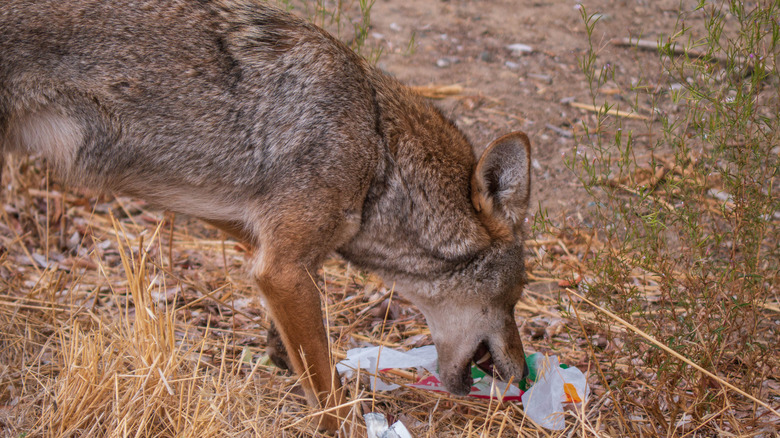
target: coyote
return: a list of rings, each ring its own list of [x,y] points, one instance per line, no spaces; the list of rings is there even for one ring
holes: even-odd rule
[[[523,348],[513,312],[524,285],[523,228],[530,192],[530,143],[520,131],[497,138],[477,160],[467,138],[430,103],[367,62],[320,27],[256,0],[1,0],[0,5],[0,147],[3,153],[35,154],[44,157],[62,182],[137,197],[160,207],[202,219],[254,248],[249,270],[265,300],[288,356],[283,358],[303,379],[309,404],[330,410],[320,418],[320,428],[334,432],[348,410],[338,374],[332,369],[318,290],[309,275],[334,251],[357,266],[378,273],[423,311],[439,353],[440,375],[448,391],[463,395],[471,389],[470,365],[473,360],[505,380],[526,377]]]

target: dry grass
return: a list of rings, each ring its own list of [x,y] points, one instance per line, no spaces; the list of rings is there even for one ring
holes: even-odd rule
[[[267,321],[250,280],[243,274],[244,249],[195,221],[184,221],[148,211],[136,200],[92,198],[50,187],[46,173],[24,163],[12,163],[0,227],[0,285],[0,433],[1,437],[150,436],[314,436],[313,412],[304,404],[296,379],[269,365],[264,349]],[[630,419],[618,418],[627,408],[616,410],[599,363],[610,361],[624,367],[642,367],[614,348],[604,348],[596,323],[598,311],[564,290],[577,280],[563,280],[584,267],[577,260],[599,243],[597,236],[572,231],[529,242],[531,284],[516,310],[528,350],[555,353],[565,362],[588,371],[594,393],[581,412],[572,412],[562,433],[543,430],[523,417],[521,406],[445,395],[407,388],[389,392],[370,392],[364,375],[346,381],[364,410],[380,411],[402,421],[418,437],[569,436],[625,436],[625,422],[642,422],[649,413],[636,406]],[[336,360],[349,348],[372,343],[404,349],[431,343],[429,332],[418,312],[371,276],[356,271],[340,260],[331,260],[320,273],[318,284],[322,290]],[[711,433],[713,425],[733,431],[729,423],[748,408],[770,428],[778,425],[777,418],[725,386],[722,393],[734,408],[710,415],[704,424],[688,423],[672,430],[669,436],[700,436],[698,426]],[[404,373],[384,376],[398,383],[411,383]],[[639,390],[652,381],[632,382]],[[766,382],[777,385],[777,374]],[[656,293],[649,285],[646,294]]]
[[[0,281],[0,432],[1,437],[132,436],[314,436],[313,412],[304,404],[296,379],[269,365],[264,350],[267,321],[250,280],[243,273],[244,249],[197,222],[177,220],[171,227],[171,216],[150,212],[135,200],[92,198],[50,187],[46,173],[24,163],[12,164],[0,227],[2,250]],[[596,321],[598,311],[564,290],[577,280],[563,280],[584,267],[577,260],[599,243],[597,237],[572,231],[529,242],[531,284],[516,310],[528,350],[557,354],[563,361],[588,371],[594,393],[581,412],[572,412],[562,433],[543,430],[523,417],[521,406],[445,395],[407,388],[389,392],[370,392],[364,375],[346,381],[364,410],[380,411],[402,421],[418,437],[569,436],[626,436],[625,422],[641,422],[650,414],[635,406],[631,419],[619,418],[627,407],[616,411],[599,362],[612,362],[624,367],[642,367],[614,348],[604,348]],[[340,260],[331,260],[319,275],[336,360],[349,348],[372,343],[404,349],[431,343],[429,332],[418,312],[371,276],[356,271]],[[704,423],[688,423],[673,429],[669,436],[698,436],[699,426],[711,434],[714,424],[726,432],[746,408],[770,427],[777,427],[777,418],[725,386],[721,396],[729,398],[732,409],[711,414]],[[400,383],[411,382],[403,372],[385,377]],[[639,390],[652,382],[632,382]],[[776,386],[777,374],[766,381]],[[617,328],[631,330],[626,323]]]
[[[315,436],[310,409],[304,405],[296,379],[272,367],[263,353],[267,320],[251,283],[241,272],[246,257],[241,247],[196,222],[177,221],[174,228],[162,214],[149,212],[135,200],[91,198],[49,187],[47,175],[25,161],[11,165],[9,190],[3,194],[5,207],[0,224],[2,251],[0,307],[0,437],[31,436]],[[419,314],[374,280],[336,259],[324,266],[319,284],[323,294],[336,359],[347,349],[369,342],[404,348],[430,343],[430,336]],[[359,377],[349,382],[354,399],[365,399],[363,406],[399,417],[420,436],[546,435],[523,419],[519,407],[438,395],[413,389],[374,394],[366,391]]]
[[[268,321],[251,280],[244,274],[245,252],[241,246],[197,222],[151,212],[135,200],[102,198],[64,190],[50,183],[45,165],[25,159],[7,164],[0,216],[0,437],[160,437],[316,436],[312,410],[305,405],[297,379],[272,367],[264,353]],[[741,363],[741,349],[716,352],[734,360],[732,368],[696,372],[695,392],[680,387],[660,388],[655,366],[643,361],[645,351],[667,345],[628,322],[616,320],[578,295],[592,276],[585,259],[607,248],[596,229],[565,225],[528,242],[530,283],[516,311],[527,352],[551,353],[587,372],[593,393],[580,412],[570,412],[564,432],[547,432],[523,417],[521,405],[450,396],[406,387],[392,392],[371,392],[365,375],[347,380],[353,402],[403,421],[416,437],[610,437],[659,435],[658,424],[665,424],[663,435],[671,437],[778,436],[780,393],[777,347],[780,336],[780,299],[777,292],[778,278],[768,278],[774,294],[759,304],[760,340],[772,348],[761,363]],[[348,349],[370,343],[406,349],[431,343],[430,334],[420,314],[378,280],[334,258],[315,277],[322,293],[335,361]],[[655,187],[662,180],[691,177],[671,160],[658,167],[601,183],[636,195],[631,186]],[[633,267],[622,281],[649,303],[644,314],[658,312],[652,305],[662,300],[661,280],[656,275]],[[453,95],[459,87],[419,87],[417,91],[433,99]],[[739,372],[749,366],[761,380],[741,383]],[[397,383],[411,383],[409,374],[398,372],[384,377]],[[638,332],[636,344],[628,345],[616,334]],[[713,215],[722,214],[721,201],[706,199]],[[665,351],[680,368],[692,369],[699,364],[687,364]],[[357,437],[363,421],[352,419]],[[670,205],[659,192],[651,199]],[[770,245],[777,245],[777,234],[768,236]]]
[[[243,274],[244,249],[195,221],[178,220],[172,228],[171,217],[148,211],[134,200],[96,198],[50,186],[44,166],[12,161],[5,176],[10,188],[3,193],[5,207],[0,224],[1,263],[0,278],[0,437],[38,436],[315,436],[310,409],[304,405],[296,379],[270,366],[264,352],[267,321],[250,280]],[[336,360],[346,349],[371,343],[407,348],[431,343],[429,332],[418,312],[374,279],[335,259],[325,265],[317,282],[322,291]],[[363,408],[383,412],[400,419],[418,436],[549,436],[524,418],[520,406],[453,397],[409,388],[386,393],[366,391],[365,375],[345,382],[352,387],[353,400],[362,399]],[[520,320],[540,314],[557,315],[553,299],[531,293],[518,309]],[[559,352],[567,360],[584,364],[584,355]],[[412,383],[403,372],[386,377],[399,383]],[[590,408],[584,418],[595,418],[597,411]]]

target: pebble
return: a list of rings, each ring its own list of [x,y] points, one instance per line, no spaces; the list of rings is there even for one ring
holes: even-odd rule
[[[572,138],[573,136],[572,132],[570,131],[548,123],[548,124],[544,125],[549,129],[555,132],[561,136],[567,138]]]
[[[437,67],[444,68],[448,67],[453,64],[459,63],[460,62],[460,58],[456,57],[445,57],[437,60],[436,63]]]
[[[733,202],[733,196],[730,194],[726,192],[716,189],[713,188],[708,191],[709,195],[714,197],[721,201],[726,202]]]
[[[552,78],[550,75],[529,73],[527,76],[532,79],[534,79],[542,81],[547,83],[550,84],[552,83]]]
[[[505,64],[505,66],[511,69],[516,69],[520,68],[520,64],[510,61],[506,61]]]
[[[596,335],[591,337],[591,343],[597,348],[601,350],[603,350],[607,348],[609,344],[609,343],[605,336],[601,335]]]
[[[482,51],[479,55],[479,59],[484,62],[490,62],[494,61],[494,58],[492,54],[488,51]]]
[[[525,54],[533,52],[533,48],[530,46],[524,44],[516,43],[515,44],[511,44],[505,47],[508,49],[514,53],[512,54],[519,55]]]

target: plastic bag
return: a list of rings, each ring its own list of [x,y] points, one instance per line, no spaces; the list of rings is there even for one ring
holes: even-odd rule
[[[420,371],[425,370],[429,375],[408,386],[431,391],[446,392],[437,372],[438,358],[435,346],[429,345],[404,352],[385,347],[376,346],[352,349],[347,352],[347,358],[336,365],[338,372],[343,375],[351,376],[355,369],[364,369],[369,371],[372,390],[380,390],[384,391],[396,389],[399,385],[387,383],[374,375],[377,371],[381,372],[390,369],[416,369]],[[515,385],[493,379],[475,366],[471,369],[473,384],[469,396],[486,399],[493,398],[498,398],[504,401],[520,401],[521,390]]]
[[[541,426],[555,430],[564,429],[564,403],[580,403],[588,398],[589,390],[584,373],[576,368],[560,364],[556,356],[547,357],[538,352],[525,358],[529,369],[529,382],[523,381],[518,386],[495,380],[477,368],[472,367],[472,376],[475,380],[469,395],[481,398],[498,398],[504,401],[522,401],[526,416]],[[434,346],[427,346],[403,352],[384,347],[373,347],[349,349],[346,359],[337,365],[338,371],[344,375],[349,375],[355,370],[360,368],[370,371],[372,390],[392,390],[400,386],[386,383],[374,375],[375,372],[394,368],[407,369],[414,368],[427,371],[429,375],[408,386],[435,391],[445,391],[436,373],[437,354]]]
[[[412,438],[412,436],[406,427],[399,421],[388,427],[388,422],[386,417],[380,413],[369,413],[364,415],[367,431],[367,438]]]
[[[529,378],[535,382],[521,397],[526,416],[541,426],[553,430],[561,430],[565,427],[564,408],[564,403],[579,403],[588,398],[589,394],[589,388],[584,374],[578,368],[561,366],[556,356],[546,357],[538,352],[526,358],[530,374]]]

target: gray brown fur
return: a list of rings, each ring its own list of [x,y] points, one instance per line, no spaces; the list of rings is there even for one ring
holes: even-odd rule
[[[508,134],[492,144],[478,162],[466,137],[431,104],[373,67],[320,28],[287,13],[251,0],[38,0],[4,0],[0,5],[0,148],[5,152],[43,154],[64,182],[140,197],[160,207],[200,217],[256,247],[251,269],[274,317],[297,373],[308,373],[310,403],[331,407],[345,399],[337,378],[331,374],[318,294],[306,272],[315,272],[324,258],[335,250],[357,265],[380,273],[423,310],[437,344],[444,383],[455,393],[467,392],[471,379],[464,372],[480,342],[488,346],[503,378],[519,378],[525,372],[522,347],[512,312],[524,282],[522,223],[528,206],[530,149],[524,133]],[[337,419],[325,415],[322,426],[335,430]]]

